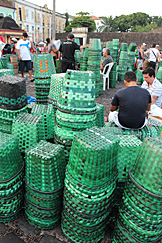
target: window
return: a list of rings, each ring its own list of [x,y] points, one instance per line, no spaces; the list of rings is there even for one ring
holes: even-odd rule
[[[26,31],[29,32],[29,25],[26,25]]]
[[[49,28],[50,25],[50,18],[48,14],[47,19],[47,24]]]
[[[19,9],[19,18],[21,22],[22,20],[22,12],[20,7]]]
[[[19,25],[22,30],[22,24],[20,23]]]
[[[34,22],[34,12],[31,13],[32,17],[32,21]]]
[[[8,17],[12,18],[12,15],[9,14]]]
[[[37,16],[37,21],[40,25],[40,13],[38,13]]]
[[[26,10],[26,20],[28,20],[28,10]]]
[[[34,31],[34,26],[32,26],[32,34]]]
[[[43,13],[42,18],[42,23],[44,27],[45,24],[45,15]]]

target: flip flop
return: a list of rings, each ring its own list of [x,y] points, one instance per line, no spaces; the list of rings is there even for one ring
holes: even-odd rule
[[[29,81],[32,82],[35,80],[35,79],[34,78]]]

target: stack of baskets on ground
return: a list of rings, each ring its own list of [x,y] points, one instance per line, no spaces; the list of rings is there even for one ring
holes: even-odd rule
[[[56,73],[55,71],[55,67],[53,61],[53,56],[49,54],[37,54],[39,55],[34,55],[34,60],[35,70],[34,74],[35,80],[35,85],[36,101],[37,103],[46,104],[48,103],[48,97],[50,88],[51,76],[52,74]]]
[[[80,71],[87,71],[87,67],[88,57],[88,48],[84,48],[82,54],[81,58]]]
[[[113,239],[113,243],[126,242],[126,243],[147,242],[161,242],[162,236],[162,175],[161,170],[162,166],[162,162],[161,158],[162,154],[162,141],[161,137],[149,138],[145,138],[137,158],[134,166],[129,172],[129,178],[127,181],[126,187],[124,191],[123,200],[119,210],[119,216]]]
[[[91,127],[96,124],[96,114],[95,91],[95,85],[94,74],[91,72],[84,72],[71,70],[67,70],[63,84],[62,91],[57,103],[56,121],[55,134],[55,138],[56,142],[65,146],[67,159],[68,159],[69,154],[73,138],[73,136],[79,132]]]
[[[83,242],[89,243],[91,242],[98,243],[104,236],[108,216],[110,212],[112,200],[117,178],[117,155],[119,144],[119,138],[111,132],[108,127],[106,132],[105,128],[97,128],[93,127],[75,135],[70,153],[70,157],[66,172],[65,181],[64,197],[61,227],[64,233],[69,240],[76,243]]]
[[[11,66],[14,70],[14,74],[17,74],[18,72],[18,68],[19,70],[18,65],[18,56],[16,55],[11,55],[10,57],[10,61],[11,61],[8,65],[9,68],[11,64],[13,66]]]
[[[100,78],[100,71],[101,53],[101,40],[99,39],[91,39],[89,40],[88,57],[88,66],[87,70],[93,72],[95,76],[95,95],[96,97],[102,94],[103,94],[103,79]]]
[[[14,136],[10,134],[2,133],[0,131],[0,222],[9,222],[17,218],[21,211],[23,205],[24,187],[23,185],[24,181],[24,165],[19,148],[18,141],[18,139]]]
[[[62,205],[63,197],[63,191],[65,171],[65,161],[64,150],[63,146],[54,144],[44,141],[40,141],[37,145],[27,150],[25,155],[26,161],[25,181],[26,185],[25,200],[25,214],[27,219],[30,224],[42,229],[52,229],[60,223]]]
[[[20,113],[27,112],[27,101],[26,86],[25,79],[9,75],[5,75],[5,76],[0,77],[0,123],[0,131],[3,132],[12,134],[12,125],[14,118],[16,118]]]

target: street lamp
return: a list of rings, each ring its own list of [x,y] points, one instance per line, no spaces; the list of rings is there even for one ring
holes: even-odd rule
[[[55,0],[53,0],[53,9],[52,22],[53,23],[52,26],[52,36],[55,41],[55,25],[56,27],[55,22]]]

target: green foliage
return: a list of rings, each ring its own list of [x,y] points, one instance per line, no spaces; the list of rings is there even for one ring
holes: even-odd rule
[[[95,21],[89,18],[91,17],[88,16],[80,16],[75,18],[70,22],[70,26],[67,26],[65,29],[66,32],[68,27],[69,30],[69,28],[76,27],[88,27],[88,32],[91,32],[95,31],[96,27]]]
[[[102,25],[100,26],[99,27],[99,32],[111,32],[113,27],[113,20],[112,16],[108,17],[99,17],[103,20],[101,21]]]
[[[91,15],[88,13],[90,12],[78,12],[80,13],[76,13],[76,15],[83,16]]]
[[[65,27],[67,27],[69,24],[69,19],[68,21],[69,17],[69,14],[67,12],[65,13],[66,19]]]

